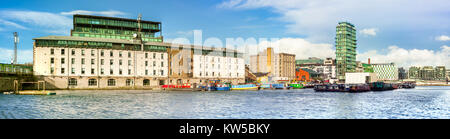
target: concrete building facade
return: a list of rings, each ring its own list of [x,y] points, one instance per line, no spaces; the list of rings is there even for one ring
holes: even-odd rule
[[[284,81],[291,81],[295,79],[295,56],[294,54],[282,53],[274,53],[273,48],[270,48],[270,47],[261,52],[256,55],[254,55],[250,56],[250,70],[254,73],[269,73],[269,77],[273,82]]]
[[[167,84],[196,83],[201,83],[202,79],[194,77],[194,73],[209,73],[216,72],[209,69],[195,68],[193,66],[202,61],[196,60],[195,55],[207,55],[211,48],[167,43],[162,42],[162,36],[154,35],[161,30],[159,22],[155,22],[129,19],[92,16],[74,15],[74,30],[72,30],[71,36],[51,36],[35,38],[33,50],[33,72],[39,79],[47,81],[47,87],[57,89],[88,89],[111,88],[115,89],[120,88],[152,88]],[[225,68],[217,73],[223,74],[214,79],[220,79],[225,78],[236,84],[245,82],[245,72],[242,54],[234,50],[218,50],[213,52],[224,54],[219,56],[213,56],[210,58],[224,58],[224,62],[227,60],[239,61],[224,63],[224,67],[236,67],[239,69],[234,69],[226,70],[228,74],[225,74]],[[184,47],[188,51],[182,51]],[[194,55],[194,51],[200,53]]]

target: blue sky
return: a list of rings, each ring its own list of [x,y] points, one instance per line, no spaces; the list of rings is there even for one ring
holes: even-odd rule
[[[334,0],[198,0],[191,1],[175,0],[131,0],[125,1],[79,0],[75,1],[45,0],[36,1],[26,0],[1,0],[0,5],[0,51],[4,51],[4,55],[0,59],[0,63],[8,63],[11,57],[13,46],[12,32],[18,31],[21,39],[19,47],[19,63],[32,62],[32,38],[53,35],[62,35],[67,36],[72,26],[71,13],[82,12],[89,14],[131,18],[136,18],[138,14],[142,12],[144,20],[159,21],[163,23],[163,36],[168,40],[181,37],[193,38],[193,30],[202,30],[203,38],[216,37],[225,42],[225,38],[279,38],[278,44],[287,49],[280,49],[296,54],[298,59],[310,57],[334,57],[334,45],[335,27],[339,21],[347,21],[352,23],[357,27],[358,53],[358,60],[364,61],[369,58],[376,62],[396,62],[399,66],[426,65],[442,65],[450,67],[450,37],[450,3],[445,0],[417,0],[413,1],[405,0],[369,0],[365,1],[355,0],[338,1]]]

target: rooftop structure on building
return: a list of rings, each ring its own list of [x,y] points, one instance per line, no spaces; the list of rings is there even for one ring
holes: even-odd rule
[[[199,84],[206,83],[210,80],[220,80],[231,83],[236,84],[245,82],[245,65],[242,53],[232,49],[221,48],[184,44],[165,43],[161,34],[161,22],[146,21],[142,20],[140,15],[137,20],[120,18],[85,15],[74,15],[74,28],[71,32],[71,36],[50,36],[34,38],[33,69],[34,74],[51,84],[48,88],[54,88],[59,89],[64,88],[68,89],[75,88],[79,89],[100,88],[139,88],[154,87],[166,84]]]

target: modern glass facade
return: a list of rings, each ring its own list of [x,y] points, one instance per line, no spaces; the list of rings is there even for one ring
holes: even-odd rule
[[[350,23],[346,22],[339,22],[338,26],[336,28],[336,36],[335,40],[336,52],[337,72],[337,76],[340,81],[345,80],[345,73],[348,72],[355,72],[356,68],[356,44],[357,46],[356,39],[356,30],[354,25]]]
[[[85,15],[74,15],[74,28],[71,33],[72,36],[79,37],[109,38],[112,39],[121,39],[132,40],[134,34],[138,34],[140,28],[141,31],[143,41],[152,42],[162,42],[163,38],[161,34],[161,22],[141,21],[140,25],[137,20],[108,17],[97,16]]]

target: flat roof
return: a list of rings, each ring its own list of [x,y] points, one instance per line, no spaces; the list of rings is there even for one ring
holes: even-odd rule
[[[99,38],[87,37],[86,37],[66,36],[47,36],[43,37],[33,38],[33,40],[57,40],[76,41],[83,41],[100,42],[115,43],[134,44],[142,44],[138,41],[136,41],[121,39]],[[243,52],[238,52],[237,50],[225,48],[217,47],[212,47],[202,46],[187,44],[180,44],[161,42],[145,42],[144,45],[153,45],[171,47],[185,47],[197,49],[210,50],[216,50],[230,52],[234,52],[241,53]]]
[[[137,19],[122,18],[116,17],[112,17],[102,16],[88,15],[77,14],[73,15],[74,19],[76,17],[94,18],[99,19],[104,19],[119,20],[124,21],[137,22]],[[151,21],[141,20],[142,23],[160,24],[161,24],[161,22]]]

